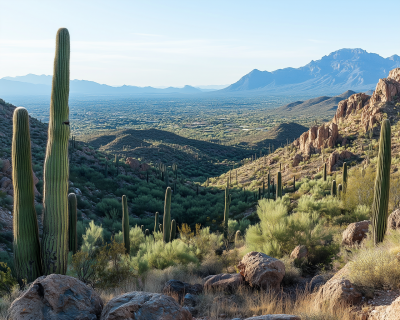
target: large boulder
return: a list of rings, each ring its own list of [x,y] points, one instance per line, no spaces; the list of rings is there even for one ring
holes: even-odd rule
[[[285,274],[285,267],[282,261],[269,256],[263,253],[253,251],[245,255],[242,260],[238,265],[239,270],[244,279],[251,287],[262,288],[278,289],[283,278]]]
[[[362,295],[358,289],[347,279],[349,271],[348,271],[347,265],[339,271],[328,281],[321,287],[315,295],[315,303],[320,307],[324,306],[328,306],[334,309],[338,308],[344,305],[353,305],[358,303],[362,300]]]
[[[162,294],[143,292],[131,292],[114,298],[108,302],[108,303],[104,308],[100,320],[182,320],[192,320],[192,316],[190,312],[184,308],[183,308],[171,297]]]
[[[297,167],[302,160],[303,162],[303,158],[301,154],[296,154],[293,159],[292,167],[293,165],[293,167]]]
[[[201,294],[203,291],[203,286],[200,284],[196,284],[192,285],[178,280],[169,280],[169,281],[165,283],[163,288],[162,291],[163,294],[168,295],[172,297],[177,301],[180,303],[182,303],[184,296],[188,293],[196,295]]]
[[[400,209],[397,209],[391,213],[388,218],[388,228],[396,230],[396,229],[400,229]]]
[[[400,317],[399,318],[400,312],[400,297],[399,297],[388,306],[382,306],[377,308],[376,310],[372,311],[368,319],[371,320],[398,320]]]
[[[204,288],[208,290],[222,291],[229,292],[234,292],[237,288],[243,284],[244,284],[244,280],[242,275],[239,273],[235,273],[237,274],[225,274],[211,275],[203,279],[204,283]]]
[[[70,320],[74,319],[78,320],[97,320],[101,313],[103,306],[102,300],[94,290],[75,278],[69,276],[54,274],[37,278],[23,294],[12,303],[9,309],[7,319],[12,320]]]
[[[351,223],[342,234],[342,244],[345,245],[350,246],[360,244],[364,238],[366,238],[368,231],[369,226],[371,222],[369,220],[365,220],[359,222]]]
[[[272,314],[268,315],[265,315],[248,318],[244,319],[247,320],[301,320],[301,318],[297,316],[293,315],[281,314]]]

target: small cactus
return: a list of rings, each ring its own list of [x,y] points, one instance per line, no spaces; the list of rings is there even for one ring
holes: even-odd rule
[[[170,241],[173,242],[171,241],[175,240],[176,236],[176,221],[173,219],[171,222],[171,236]]]
[[[171,189],[169,186],[166,190],[164,206],[163,228],[163,239],[166,244],[170,241],[171,225]]]
[[[339,183],[337,190],[337,194],[339,198],[340,200],[342,196],[342,194],[343,188],[341,183],[340,185]]]
[[[235,246],[238,246],[239,242],[241,239],[241,234],[240,230],[237,230],[235,236]]]
[[[327,165],[328,164],[324,163],[323,172],[323,181],[327,181]]]
[[[336,180],[334,180],[332,181],[331,190],[331,195],[335,197],[337,194]]]
[[[78,244],[77,233],[77,199],[75,194],[71,192],[68,196],[69,218],[69,251],[71,251],[74,255],[77,251]]]
[[[146,229],[145,231],[145,235],[147,238],[150,234],[149,229]]]
[[[281,198],[282,196],[282,178],[280,170],[277,175],[277,180],[276,195],[276,199]]]
[[[347,168],[347,164],[346,161],[343,165],[343,177],[342,181],[343,185],[343,193],[346,193],[347,183],[348,175]]]
[[[128,254],[130,253],[130,249],[129,224],[129,215],[127,202],[127,198],[124,194],[122,197],[122,225],[123,237],[123,241],[125,248],[126,253]]]
[[[159,227],[159,214],[157,211],[155,214],[155,222],[154,229],[154,233],[157,232],[157,231]]]
[[[224,228],[223,235],[224,233],[224,238],[227,239],[228,235],[228,223],[230,206],[231,200],[231,196],[229,193],[229,188],[226,188],[225,191],[225,199],[224,218]]]

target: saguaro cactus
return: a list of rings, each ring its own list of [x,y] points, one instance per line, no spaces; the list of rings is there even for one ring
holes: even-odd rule
[[[374,243],[375,245],[383,241],[386,231],[387,226],[390,180],[391,156],[391,127],[389,119],[385,119],[382,123],[380,136],[377,169],[374,190],[374,198],[372,208],[372,227]]]
[[[40,249],[37,218],[34,205],[34,189],[31,154],[31,148],[28,111],[24,108],[20,107],[14,111],[13,120],[12,161],[12,176],[14,192],[13,223],[13,229],[14,239],[13,246],[15,266],[18,282],[22,285],[22,279],[27,279],[29,283],[42,275],[42,267],[40,255]]]
[[[237,230],[235,236],[235,246],[238,246],[238,244],[241,238],[241,234],[240,230]]]
[[[270,181],[271,183],[270,176],[270,171],[268,174],[267,181],[267,185],[268,189],[267,187],[268,193],[268,199],[270,199]]]
[[[334,180],[332,181],[331,190],[331,194],[332,196],[336,196],[337,195],[336,180]]]
[[[157,211],[155,214],[155,218],[154,233],[156,233],[159,229],[159,214]]]
[[[171,222],[171,232],[170,241],[173,242],[171,241],[175,240],[176,236],[176,221],[173,219]]]
[[[346,192],[347,184],[348,175],[347,170],[347,165],[346,161],[343,165],[343,177],[342,181],[343,187],[342,185],[343,191],[344,194]]]
[[[231,200],[231,196],[229,193],[229,188],[226,188],[225,191],[225,199],[224,218],[224,228],[223,232],[224,234],[224,238],[227,239],[228,235],[228,226],[229,212]]]
[[[129,215],[126,195],[122,195],[122,225],[123,237],[123,241],[125,248],[126,253],[129,254],[130,252],[130,243],[129,230],[130,232],[129,223]]]
[[[276,199],[281,198],[282,196],[282,180],[281,173],[280,170],[277,174],[277,178],[276,195]]]
[[[170,241],[171,231],[171,211],[170,213],[171,207],[171,188],[167,186],[165,197],[164,207],[163,226],[163,238],[164,242],[168,243]]]
[[[77,199],[75,194],[71,192],[68,196],[69,219],[69,251],[71,251],[74,255],[77,251],[78,242],[77,235]]]
[[[68,143],[70,131],[69,120],[69,108],[68,104],[69,94],[69,72],[70,50],[70,39],[68,30],[64,28],[60,28],[57,33],[51,96],[50,109],[50,115],[48,129],[48,138],[44,168],[44,185],[43,202],[44,206],[43,215],[43,230],[41,252],[42,262],[44,274],[47,275],[52,273],[65,274],[67,269],[68,243],[68,178],[69,174]]]
[[[323,172],[323,181],[327,181],[327,165],[328,164],[324,163]]]
[[[339,184],[337,189],[337,193],[340,200],[341,198],[343,189],[342,184]]]
[[[145,231],[145,235],[147,238],[150,234],[149,229],[146,229]]]

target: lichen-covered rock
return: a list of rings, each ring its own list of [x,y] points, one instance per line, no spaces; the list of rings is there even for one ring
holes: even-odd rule
[[[244,284],[244,280],[242,275],[239,273],[235,273],[237,274],[225,274],[211,275],[203,279],[204,283],[204,288],[208,290],[212,290],[230,292],[234,292],[237,288],[243,284]]]
[[[203,286],[200,284],[196,284],[192,285],[178,280],[169,280],[169,281],[165,283],[163,288],[162,291],[163,294],[168,295],[172,297],[177,301],[180,303],[182,303],[184,296],[188,293],[196,295],[201,294],[203,291]]]
[[[238,265],[239,270],[245,281],[252,287],[267,289],[267,288],[274,289],[278,289],[283,278],[285,274],[285,267],[282,261],[269,256],[263,253],[253,251],[245,255],[242,260]]]
[[[103,306],[102,300],[94,290],[75,278],[69,276],[54,274],[37,278],[24,293],[11,304],[8,313],[8,320],[82,320],[97,320],[101,313]]]
[[[364,220],[359,222],[351,223],[342,234],[342,244],[345,245],[350,246],[360,244],[364,238],[366,238],[369,226],[372,223],[368,220]]]
[[[131,292],[114,298],[108,302],[108,303],[104,308],[100,320],[182,320],[192,320],[192,315],[187,309],[183,308],[171,297],[162,294],[143,292]]]

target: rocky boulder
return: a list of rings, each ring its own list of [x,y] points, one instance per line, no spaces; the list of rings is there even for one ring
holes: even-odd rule
[[[301,320],[301,318],[297,316],[293,315],[281,314],[272,314],[268,315],[265,315],[248,318],[244,319],[247,320]]]
[[[328,306],[334,309],[344,305],[353,305],[358,303],[362,300],[362,295],[354,285],[347,279],[348,275],[348,270],[347,265],[338,272],[328,281],[321,287],[315,295],[315,302],[319,308],[320,307],[330,305]]]
[[[371,98],[371,105],[372,105],[378,102],[389,102],[393,100],[394,96],[400,96],[400,68],[395,68],[389,72],[389,76],[384,79],[380,79],[373,94]]]
[[[269,256],[263,253],[253,251],[245,255],[242,260],[238,265],[239,270],[245,281],[252,287],[267,289],[267,288],[274,289],[279,289],[282,280],[285,274],[285,267],[282,261]]]
[[[303,133],[295,144],[299,146],[301,152],[306,155],[310,155],[314,153],[319,153],[321,150],[321,148],[334,147],[338,138],[338,128],[337,124],[333,122],[329,124],[323,124],[320,126],[314,126],[309,129],[309,131]]]
[[[184,308],[183,308],[172,298],[162,294],[142,292],[131,292],[114,298],[108,302],[108,303],[104,308],[100,320],[122,320],[120,319],[129,320],[191,320],[192,316],[190,312]]]
[[[127,157],[125,163],[128,164],[132,169],[136,169],[136,170],[140,169],[140,162],[137,160],[131,157]]]
[[[165,283],[163,288],[162,291],[163,294],[173,297],[174,299],[180,303],[182,303],[184,296],[188,293],[195,295],[201,294],[203,291],[203,286],[200,284],[196,284],[192,285],[178,280],[169,280],[169,281]]]
[[[299,245],[295,247],[295,248],[291,253],[290,258],[293,259],[302,259],[307,258],[308,254],[308,250],[306,246],[304,245]]]
[[[351,223],[342,234],[342,245],[345,245],[350,246],[360,244],[364,238],[366,238],[368,231],[369,225],[372,223],[368,220],[364,220],[359,222]]]
[[[293,163],[292,165],[293,167],[297,167],[302,160],[303,162],[303,156],[302,158],[301,154],[296,154],[293,159]]]
[[[391,213],[388,218],[388,228],[396,230],[396,229],[400,229],[400,209],[397,209]]]
[[[328,159],[327,165],[327,169],[331,172],[335,170],[339,167],[341,167],[346,160],[350,159],[353,155],[350,151],[344,150],[339,154],[339,152],[335,150],[330,155]]]
[[[54,274],[37,278],[23,294],[12,303],[9,309],[7,319],[12,320],[53,320],[70,320],[74,319],[85,320],[97,320],[102,312],[103,302],[95,291],[77,279],[69,276]]]
[[[369,105],[370,96],[363,93],[357,93],[352,95],[347,99],[343,100],[339,102],[338,106],[334,119],[343,118],[347,117],[355,111],[357,111],[364,108],[365,106]]]
[[[211,275],[203,279],[204,283],[204,288],[207,290],[223,291],[228,292],[233,292],[240,286],[244,284],[244,280],[242,275],[239,273],[235,273],[237,274],[225,274]]]
[[[371,320],[397,320],[399,319],[400,311],[400,297],[399,297],[388,306],[384,306],[380,307],[373,311],[371,313],[368,319]]]

